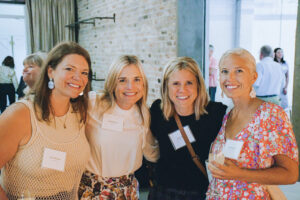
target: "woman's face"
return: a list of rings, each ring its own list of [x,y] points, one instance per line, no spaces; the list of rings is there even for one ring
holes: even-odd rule
[[[231,55],[224,59],[220,65],[220,82],[221,88],[228,98],[238,98],[243,97],[250,98],[250,93],[252,86],[254,83],[257,77],[257,73],[252,71],[250,68],[250,63],[246,60],[245,59],[235,55]]]
[[[198,95],[198,87],[197,80],[194,74],[187,70],[183,69],[181,70],[175,71],[170,74],[168,84],[169,97],[173,103],[177,112],[191,114],[194,112],[194,102]]]
[[[24,64],[23,75],[23,79],[26,84],[31,88],[32,88],[39,77],[40,75],[40,70],[41,72],[40,66],[39,66],[35,64],[31,64],[27,63],[28,64]]]
[[[84,57],[80,55],[76,54],[70,54],[65,56],[62,60],[57,66],[55,70],[49,66],[48,70],[48,74],[49,78],[53,78],[54,83],[55,87],[52,91],[52,94],[57,96],[69,98],[76,98],[83,91],[86,86],[88,82],[89,67],[88,63]]]
[[[115,94],[116,102],[119,106],[121,108],[125,110],[126,110],[130,109],[133,105],[143,97],[144,91],[144,87],[143,78],[140,71],[137,66],[133,65],[135,64],[131,64],[129,65],[124,67],[119,75],[114,93]]]
[[[278,49],[275,54],[276,58],[278,59],[282,59],[283,55],[283,51],[280,49]]]

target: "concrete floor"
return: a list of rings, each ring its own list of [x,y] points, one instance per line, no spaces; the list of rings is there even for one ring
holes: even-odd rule
[[[288,200],[300,200],[300,182],[295,183],[297,184],[289,185],[283,185],[279,186],[282,191],[283,191],[286,196]],[[146,189],[141,189],[140,192],[140,200],[147,200],[148,192],[148,190]]]

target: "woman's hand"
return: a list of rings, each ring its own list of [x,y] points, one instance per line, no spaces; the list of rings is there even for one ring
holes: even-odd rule
[[[208,168],[211,172],[213,177],[220,179],[233,180],[235,180],[240,179],[243,173],[243,169],[239,168],[232,160],[225,158],[224,166],[214,161],[212,161],[212,165],[208,165]]]

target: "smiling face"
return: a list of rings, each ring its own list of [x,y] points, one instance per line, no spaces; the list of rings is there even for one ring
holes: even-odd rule
[[[76,54],[70,54],[65,56],[62,60],[56,67],[56,69],[49,67],[48,70],[48,76],[53,79],[55,87],[52,91],[52,95],[56,97],[71,98],[76,98],[84,89],[88,82],[89,66],[86,60],[83,56]]]
[[[168,84],[169,97],[173,103],[176,111],[181,115],[189,115],[193,113],[194,113],[194,107],[195,99],[197,98],[198,94],[198,89],[197,80],[194,74],[189,71],[185,69],[181,69],[183,70],[178,70],[171,73],[169,77]]]
[[[23,79],[26,84],[31,88],[32,88],[39,77],[40,75],[41,69],[38,65],[31,63],[26,63],[28,64],[24,64],[23,75]]]
[[[124,67],[121,72],[118,78],[117,77],[117,82],[116,87],[114,91],[114,94],[116,98],[116,102],[119,106],[121,108],[127,110],[131,108],[136,102],[142,98],[144,91],[144,85],[142,76],[140,71],[137,66],[133,65],[135,64],[131,64],[129,65]]]
[[[230,55],[221,61],[220,66],[220,82],[221,88],[226,95],[228,97],[234,99],[243,97],[248,98],[250,98],[249,94],[250,94],[251,89],[257,77],[257,73],[253,70],[251,70],[251,68],[250,64],[246,59],[241,57],[237,55]]]

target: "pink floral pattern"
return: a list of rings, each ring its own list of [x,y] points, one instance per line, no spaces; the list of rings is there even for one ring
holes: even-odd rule
[[[292,126],[286,114],[282,108],[272,103],[264,102],[257,110],[250,123],[236,135],[235,140],[243,141],[244,143],[239,158],[236,162],[237,165],[242,168],[255,169],[262,169],[271,167],[274,162],[272,157],[279,154],[285,155],[298,163],[298,149],[293,131]],[[270,199],[270,198],[263,185],[256,183],[250,183],[245,181],[216,179],[216,185],[210,185],[209,186],[207,194],[207,199],[210,200],[217,199],[209,195],[214,186],[220,195],[220,199],[236,200],[261,199]],[[225,144],[225,127],[229,114],[224,116],[224,117],[221,129],[213,145],[222,143]]]

